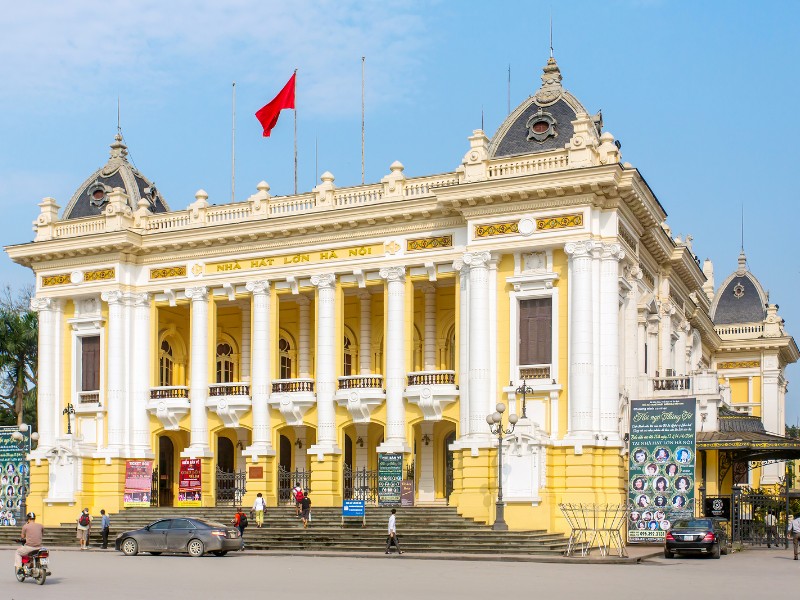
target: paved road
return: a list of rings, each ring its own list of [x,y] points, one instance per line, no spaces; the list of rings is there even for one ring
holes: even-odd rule
[[[791,551],[750,551],[713,560],[704,558],[683,558],[626,565],[596,565],[416,560],[408,556],[369,558],[294,557],[267,556],[243,553],[219,557],[143,556],[128,558],[114,552],[54,551],[51,556],[53,575],[42,588],[29,581],[19,585],[13,577],[12,552],[0,549],[0,589],[0,600],[117,598],[155,600],[181,598],[193,600],[303,597],[310,600],[388,600],[416,598],[453,598],[470,599],[503,597],[538,598],[544,597],[601,600],[700,598],[744,598],[797,599],[800,586],[800,561],[791,561]]]

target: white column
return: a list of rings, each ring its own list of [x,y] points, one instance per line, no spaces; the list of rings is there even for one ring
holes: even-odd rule
[[[638,320],[638,303],[639,289],[638,278],[642,276],[640,270],[636,267],[630,271],[629,282],[632,288],[626,293],[624,314],[625,318],[624,328],[625,384],[629,399],[636,399],[638,395],[639,377],[641,370],[641,362],[643,358],[643,340],[640,336]]]
[[[360,330],[359,353],[359,374],[364,375],[371,373],[371,356],[372,350],[371,337],[372,333],[371,306],[371,294],[367,291],[359,292],[360,308]]]
[[[363,423],[365,424],[355,424],[356,437],[353,449],[355,454],[355,463],[354,468],[358,470],[368,468],[369,436],[369,424]],[[357,443],[359,438],[362,439],[363,447]]]
[[[490,307],[489,294],[489,274],[488,263],[491,258],[489,251],[466,253],[462,261],[470,266],[469,275],[469,430],[472,437],[484,437],[489,433],[486,418],[489,406],[496,404],[490,385],[491,380],[490,371],[491,367],[489,354],[490,342],[489,311]]]
[[[132,440],[131,457],[140,457],[145,458],[154,456],[151,446],[150,435],[150,424],[147,406],[149,400],[151,380],[151,327],[150,318],[151,314],[150,295],[146,293],[140,293],[133,296],[133,358],[131,362],[132,378],[131,416],[132,424]]]
[[[431,284],[423,286],[424,298],[425,301],[424,306],[425,323],[424,336],[424,371],[433,371],[437,369],[436,354],[436,287]]]
[[[242,329],[241,342],[240,367],[240,381],[245,382],[250,381],[251,369],[251,349],[252,345],[251,336],[251,307],[249,303],[242,305],[241,316],[241,325]]]
[[[37,451],[41,453],[54,446],[56,438],[61,435],[57,425],[61,416],[61,408],[58,402],[56,368],[58,359],[57,334],[60,325],[61,305],[59,300],[48,298],[31,298],[31,309],[38,312],[38,364],[37,387],[37,407],[39,440]]]
[[[570,437],[586,437],[592,430],[593,379],[594,375],[592,287],[592,253],[594,241],[566,243],[565,251],[569,257],[569,286],[570,296],[569,319],[570,366],[569,373],[569,412],[570,416],[569,431]]]
[[[209,381],[208,372],[209,359],[208,352],[208,326],[209,292],[207,287],[186,288],[185,294],[191,301],[190,386],[190,447],[180,454],[185,457],[201,457],[213,455],[208,443],[208,421],[206,404],[208,396]]]
[[[275,454],[271,444],[269,425],[269,399],[271,366],[270,361],[270,281],[249,281],[245,287],[253,295],[252,306],[252,320],[253,324],[251,357],[252,361],[251,378],[251,388],[253,429],[251,446],[243,453],[257,460],[258,456]]]
[[[380,276],[387,280],[387,320],[385,340],[386,371],[385,376],[387,416],[386,434],[384,443],[378,448],[378,452],[410,452],[405,433],[405,406],[403,396],[407,374],[405,362],[406,349],[405,344],[406,329],[405,314],[405,267],[389,267],[380,269]]]
[[[418,484],[419,488],[418,495],[419,502],[433,502],[435,498],[434,471],[434,434],[433,436],[434,423],[430,421],[424,421],[420,424],[421,434],[423,439],[426,435],[429,442],[421,441],[419,456],[419,475]]]
[[[688,373],[686,366],[687,364],[686,356],[687,340],[687,333],[690,325],[684,321],[679,326],[677,334],[677,339],[675,343],[675,361],[673,367],[675,371],[675,375],[687,375]]]
[[[125,391],[124,373],[123,369],[125,362],[125,346],[124,315],[122,295],[121,291],[110,291],[101,293],[102,300],[108,303],[109,310],[107,338],[107,363],[108,367],[106,405],[108,417],[108,448],[114,453],[121,453],[124,443],[124,437],[125,407],[124,403]]]
[[[334,274],[324,274],[311,276],[311,282],[317,289],[316,358],[317,437],[317,443],[308,450],[308,454],[325,454],[342,452],[337,445],[335,418],[336,367],[335,362],[335,291],[336,279]]]
[[[670,286],[669,279],[662,274],[659,288],[659,292],[661,297],[661,302],[659,311],[660,315],[660,363],[659,377],[667,377],[667,370],[673,368],[672,359],[672,316],[674,309],[669,298],[670,296]]]
[[[300,378],[311,378],[310,357],[310,308],[309,310],[310,300],[306,297],[301,295],[296,298],[298,309],[298,328],[299,332],[298,347],[298,372]],[[320,357],[317,353],[317,361]],[[318,330],[317,335],[320,335]]]
[[[619,437],[619,269],[619,262],[625,255],[618,244],[604,245],[601,260],[600,287],[600,318],[599,322],[600,338],[599,370],[600,378],[600,431],[610,439]]]
[[[459,321],[458,325],[459,383],[460,394],[459,399],[460,439],[470,434],[469,425],[469,266],[464,263],[462,259],[454,261],[454,267],[459,273]]]
[[[781,383],[781,375],[778,369],[764,369],[762,376],[761,406],[762,421],[767,432],[778,434],[785,428],[785,424],[780,421],[780,407],[779,403]],[[775,484],[784,475],[785,467],[783,463],[766,465],[762,468],[761,483],[765,485]],[[764,362],[768,365],[777,363],[776,357],[765,356]],[[752,394],[748,400],[752,402]]]

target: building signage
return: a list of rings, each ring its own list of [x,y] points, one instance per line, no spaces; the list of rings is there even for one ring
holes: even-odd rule
[[[198,507],[202,505],[201,500],[201,477],[201,459],[181,459],[179,477],[179,488],[177,506],[185,507],[194,506]]]
[[[342,517],[354,517],[363,518],[365,515],[365,500],[343,500],[342,507]]]
[[[152,484],[152,472],[153,460],[127,460],[125,472],[125,485],[123,497],[123,505],[126,507],[149,507]]]
[[[706,498],[704,505],[704,517],[715,517],[730,520],[731,516],[731,498]]]
[[[24,520],[20,517],[24,497],[28,495],[29,485],[29,462],[25,459],[30,450],[30,438],[26,435],[21,448],[12,437],[12,433],[20,431],[18,427],[0,427],[0,485],[0,504],[0,526],[21,526]]]
[[[676,519],[692,517],[694,512],[695,458],[695,398],[685,399],[665,399],[632,401],[631,407],[629,462],[629,495],[630,511],[628,521],[628,542],[663,542],[666,532]]]
[[[223,262],[209,263],[205,265],[205,274],[209,275],[226,272],[235,272],[303,264],[326,263],[341,260],[374,257],[382,257],[385,251],[383,244],[337,248],[292,254],[257,257],[227,261]]]
[[[378,497],[380,506],[400,506],[401,500],[401,483],[402,477],[403,457],[402,453],[380,453],[378,456]]]
[[[414,479],[406,479],[401,481],[401,507],[413,507],[414,505],[415,496]]]

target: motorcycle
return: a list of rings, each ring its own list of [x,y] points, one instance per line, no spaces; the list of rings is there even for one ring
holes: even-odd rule
[[[44,585],[47,576],[51,574],[48,569],[49,550],[43,547],[27,555],[22,557],[22,571],[16,573],[16,578],[20,583],[24,582],[26,578],[31,578],[35,580],[38,585]]]

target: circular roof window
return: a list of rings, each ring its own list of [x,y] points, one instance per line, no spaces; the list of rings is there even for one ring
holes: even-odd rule
[[[95,181],[87,190],[87,194],[90,198],[90,203],[95,206],[100,207],[108,201],[107,193],[107,189],[105,185],[98,181]]]
[[[527,120],[526,125],[528,131],[527,140],[534,141],[541,143],[551,137],[557,137],[556,127],[557,123],[556,119],[549,113],[543,112],[541,107],[538,112],[533,115]]]

